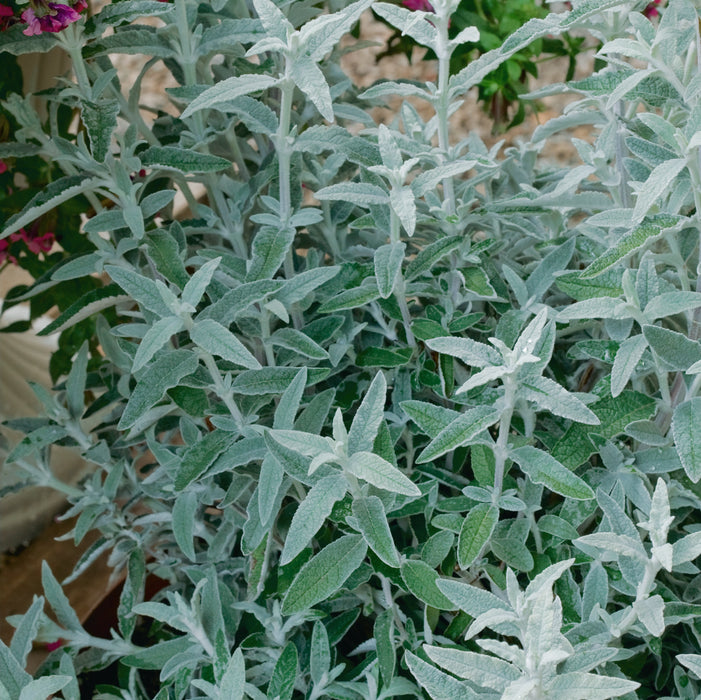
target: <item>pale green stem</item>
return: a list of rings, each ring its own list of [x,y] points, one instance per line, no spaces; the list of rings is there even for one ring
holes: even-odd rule
[[[221,374],[214,358],[210,353],[200,350],[200,355],[204,362],[215,384],[215,390],[226,406],[237,425],[242,428],[244,421],[243,417],[239,409],[234,400],[232,391],[226,388],[222,379]]]
[[[448,152],[450,147],[448,114],[449,108],[449,94],[450,60],[452,52],[449,48],[448,26],[449,22],[449,16],[439,16],[436,21],[438,33],[438,57],[439,61],[438,72],[438,90],[437,95],[438,101],[435,107],[438,124],[438,145],[443,154],[443,162],[448,161]],[[448,177],[443,180],[443,192],[447,213],[452,216],[455,212],[455,196],[452,178]]]
[[[269,313],[267,309],[261,305],[260,311],[261,338],[263,345],[267,365],[273,367],[275,366],[275,355],[272,346],[269,341],[270,335],[270,330]]]
[[[405,283],[401,269],[394,288],[394,296],[399,306],[405,331],[407,343],[412,348],[416,347],[416,342],[411,327],[411,316],[408,307],[406,298]],[[400,223],[397,215],[391,207],[390,209],[390,240],[393,244],[400,241]]]
[[[516,383],[513,377],[507,375],[504,380],[504,408],[500,417],[499,430],[496,444],[494,449],[495,463],[494,488],[492,498],[493,504],[497,505],[499,499],[502,493],[505,466],[508,455],[508,442],[511,426],[511,421],[515,407]]]

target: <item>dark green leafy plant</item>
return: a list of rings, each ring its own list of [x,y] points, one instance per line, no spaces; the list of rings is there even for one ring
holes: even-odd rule
[[[6,51],[42,50],[59,40],[74,59],[77,82],[51,93],[50,100],[80,111],[83,129],[71,136],[24,130],[3,148],[18,160],[29,145],[64,173],[4,223],[4,238],[65,203],[87,199],[99,204],[82,225],[86,251],[58,265],[24,294],[35,299],[66,281],[88,278],[101,285],[64,310],[45,332],[65,332],[92,318],[98,343],[82,343],[67,374],[51,392],[36,388],[45,413],[9,424],[27,434],[7,457],[31,482],[59,488],[70,498],[74,540],[100,532],[71,577],[82,576],[103,551],[125,578],[111,637],[96,637],[81,624],[48,566],[43,569],[44,594],[19,618],[11,645],[0,645],[0,694],[11,699],[87,697],[99,671],[99,698],[388,698],[397,696],[524,699],[696,698],[701,690],[699,555],[700,315],[699,13],[688,0],[673,0],[656,26],[624,0],[580,0],[570,11],[530,20],[495,48],[455,72],[450,65],[463,43],[478,39],[474,27],[450,37],[457,0],[436,0],[431,14],[367,0],[320,9],[317,3],[225,0],[206,3],[117,2],[53,38],[4,35]],[[466,92],[533,42],[583,27],[602,41],[600,70],[582,81],[548,88],[576,93],[580,99],[518,148],[489,150],[474,133],[456,142],[449,119]],[[369,8],[436,55],[438,83],[381,82],[360,93],[338,67],[338,42]],[[149,123],[140,109],[142,78],[158,58],[179,84],[166,90],[174,109]],[[575,141],[581,162],[573,167],[541,164],[537,153],[549,135],[591,124],[591,140]],[[51,448],[72,445],[96,470],[78,486],[63,485],[51,472]],[[391,125],[377,127],[365,111],[379,100],[393,94],[425,100],[435,112],[428,122],[405,100]],[[150,55],[134,86],[122,86],[109,58],[118,53]],[[33,677],[24,670],[31,643],[63,641]],[[14,120],[26,118],[25,102],[5,101]],[[165,582],[158,594],[146,599],[149,576]],[[176,196],[186,202],[177,218],[171,206]]]

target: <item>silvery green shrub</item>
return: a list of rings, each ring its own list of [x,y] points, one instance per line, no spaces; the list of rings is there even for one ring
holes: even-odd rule
[[[0,646],[0,698],[204,698],[491,698],[514,699],[696,698],[701,690],[701,534],[700,327],[701,59],[698,10],[687,0],[671,0],[657,25],[623,0],[579,0],[566,12],[530,21],[498,48],[450,75],[450,56],[475,30],[447,38],[456,0],[435,0],[430,14],[370,0],[331,3],[216,0],[135,1],[113,3],[55,35],[27,37],[12,29],[1,36],[3,50],[20,53],[63,45],[73,58],[76,79],[46,93],[49,121],[42,125],[26,100],[13,94],[4,103],[16,121],[14,140],[0,146],[5,161],[38,154],[59,165],[64,174],[3,225],[5,237],[76,196],[94,209],[81,227],[93,250],[64,261],[25,293],[27,300],[75,279],[98,275],[105,285],[79,298],[43,332],[64,333],[83,324],[97,341],[76,347],[71,371],[51,392],[35,387],[44,415],[10,423],[27,434],[7,458],[33,483],[52,486],[69,496],[74,539],[100,531],[70,577],[89,576],[91,563],[105,551],[124,582],[111,636],[99,638],[85,630],[47,564],[42,573],[44,592],[20,618],[10,646]],[[457,142],[449,120],[469,89],[531,41],[577,28],[601,41],[594,75],[535,93],[568,91],[579,98],[518,147],[488,149],[474,133]],[[339,68],[340,40],[369,8],[438,56],[437,83],[382,81],[360,92]],[[572,167],[542,162],[538,152],[551,135],[582,124],[591,126],[592,140],[575,142],[580,161]],[[173,111],[145,118],[141,81],[157,60],[166,65],[178,86],[165,89]],[[95,470],[78,486],[63,485],[51,473],[50,453],[53,444],[72,446]],[[407,98],[387,126],[374,123],[368,110],[394,95],[425,101],[433,111],[427,122]],[[121,85],[110,58],[119,53],[150,57],[133,85]],[[23,669],[33,642],[62,642],[33,677]],[[81,118],[71,138],[58,132],[57,115],[68,108]],[[149,576],[167,584],[154,597],[143,594]],[[175,195],[188,205],[187,214],[174,218]]]

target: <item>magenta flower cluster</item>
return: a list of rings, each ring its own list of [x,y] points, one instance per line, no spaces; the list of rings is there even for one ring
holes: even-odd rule
[[[27,36],[39,35],[46,32],[51,33],[59,32],[79,19],[81,14],[87,7],[87,0],[71,0],[67,3],[53,2],[46,0],[30,0],[30,6],[16,18],[14,8],[0,3],[0,30],[4,30],[11,25],[19,22],[27,25],[23,32]]]
[[[434,9],[430,2],[426,0],[403,0],[403,5],[408,9],[414,11],[434,12]]]

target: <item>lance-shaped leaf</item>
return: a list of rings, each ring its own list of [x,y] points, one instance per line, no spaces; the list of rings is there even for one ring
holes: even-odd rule
[[[183,452],[175,480],[175,489],[181,491],[207,470],[222,453],[234,442],[235,438],[233,434],[222,430],[215,430],[208,433],[201,439],[191,445]]]
[[[628,338],[621,344],[614,360],[611,376],[611,395],[615,397],[621,394],[636,368],[648,344],[644,335],[636,335]]]
[[[585,279],[595,277],[648,244],[661,235],[679,225],[684,217],[668,214],[662,214],[646,217],[641,223],[621,237],[618,242],[592,263],[581,273],[581,277]]]
[[[234,381],[232,387],[235,393],[251,396],[257,396],[267,394],[283,394],[300,369],[293,367],[264,367],[260,369],[252,369],[241,372]],[[320,381],[329,374],[329,370],[325,368],[308,368],[308,385],[314,384]]]
[[[352,512],[357,521],[361,533],[370,547],[381,560],[389,566],[397,569],[400,565],[399,556],[391,534],[384,507],[379,498],[375,496],[371,496],[364,498],[355,498],[352,505]]]
[[[402,33],[411,37],[420,44],[435,49],[438,38],[438,31],[431,21],[432,13],[416,10],[411,10],[382,2],[375,2],[372,9],[390,23],[399,29]]]
[[[207,352],[240,366],[253,370],[261,368],[260,363],[234,334],[222,325],[211,319],[205,319],[200,321],[196,321],[191,331],[190,336],[193,342]]]
[[[701,397],[694,397],[677,406],[674,411],[672,422],[672,431],[680,460],[688,477],[693,483],[697,483],[701,478],[701,431],[699,427],[701,420]]]
[[[198,365],[198,358],[193,352],[186,350],[177,350],[163,355],[156,359],[143,375],[131,395],[120,420],[119,425],[120,430],[127,429],[134,425],[143,414],[161,400],[168,389],[178,385],[182,379],[196,370]]]
[[[459,566],[463,569],[469,568],[474,562],[487,544],[495,528],[499,518],[499,509],[494,505],[487,503],[481,503],[470,510],[464,520],[459,535],[457,553]]]
[[[98,180],[89,178],[84,175],[71,175],[58,179],[42,188],[19,213],[15,214],[8,219],[4,228],[0,234],[0,239],[5,238],[31,223],[61,204],[78,195],[83,195],[98,184]]]
[[[201,173],[222,171],[232,166],[228,160],[217,156],[188,149],[169,146],[164,147],[152,147],[148,149],[139,156],[142,164],[146,167],[158,169],[173,170],[184,173]]]
[[[426,402],[411,400],[401,402],[400,406],[407,414],[419,427],[422,431],[430,437],[434,438],[453,421],[458,418],[461,414],[454,410]]]
[[[434,700],[454,700],[458,698],[466,700],[478,700],[480,696],[464,682],[458,680],[452,676],[443,672],[407,650],[404,657],[410,671],[417,681]]]
[[[394,675],[396,663],[396,654],[394,640],[394,610],[389,608],[378,615],[373,626],[373,634],[376,644],[376,648],[381,676],[385,685],[389,685]]]
[[[555,382],[545,377],[536,376],[525,379],[519,388],[521,394],[525,398],[536,403],[539,407],[559,416],[589,425],[600,425],[600,420],[582,401]]]
[[[552,491],[561,495],[578,500],[586,500],[594,498],[594,492],[588,484],[549,454],[532,446],[524,446],[510,451],[510,456],[520,467],[533,483],[542,484]]]
[[[410,592],[417,598],[429,606],[441,610],[454,610],[454,605],[440,590],[436,583],[442,579],[436,571],[423,561],[419,560],[405,560],[401,566],[401,576]]]
[[[521,672],[518,668],[507,662],[492,656],[467,651],[424,645],[425,650],[431,660],[443,668],[462,678],[502,693],[509,684],[520,678]]]
[[[610,698],[619,697],[633,692],[641,684],[626,679],[581,672],[571,672],[554,676],[547,684],[548,693],[550,697],[575,697],[582,700],[606,700]]]
[[[635,207],[633,213],[633,218],[635,222],[640,221],[643,217],[660,197],[664,195],[677,176],[687,164],[686,158],[674,158],[661,163],[654,168],[647,180],[637,193],[637,198]]]
[[[371,452],[361,451],[353,454],[344,466],[345,470],[357,477],[379,488],[398,494],[417,497],[421,495],[420,489],[397,468],[381,457]]]
[[[371,450],[384,414],[387,385],[383,372],[378,371],[372,381],[360,405],[355,413],[348,435],[348,451],[351,455],[356,452]]]
[[[325,76],[315,61],[307,57],[297,57],[293,62],[289,71],[289,75],[299,89],[304,92],[324,118],[330,122],[334,122],[334,117],[331,93]]]
[[[311,539],[323,525],[332,510],[334,504],[343,498],[346,492],[348,484],[341,474],[332,474],[321,479],[313,486],[299,505],[292,519],[285,542],[280,561],[283,566],[293,560],[307,545]]]
[[[291,641],[286,644],[275,665],[268,688],[268,697],[280,700],[291,700],[298,669],[298,652],[294,642]]]
[[[216,108],[218,104],[226,103],[240,96],[264,90],[276,84],[278,80],[270,76],[253,74],[233,77],[219,82],[206,90],[191,102],[181,116],[185,119],[201,109]]]
[[[164,301],[157,285],[153,280],[130,269],[108,265],[104,269],[116,283],[140,305],[162,318],[173,314]]]
[[[282,614],[287,615],[307,610],[316,604],[329,598],[339,589],[362,562],[367,551],[367,545],[362,535],[345,535],[328,545],[302,567],[290,586],[282,605]]]
[[[307,357],[314,360],[322,360],[328,358],[328,353],[317,343],[304,333],[293,328],[280,328],[270,337],[270,343],[293,351],[304,357]]]
[[[234,652],[229,662],[226,667],[220,682],[219,687],[220,697],[229,700],[243,700],[245,687],[245,662],[240,646]]]
[[[319,200],[341,200],[365,206],[373,204],[386,204],[389,200],[389,194],[379,186],[368,183],[347,182],[328,186],[317,191],[314,196]]]
[[[142,339],[135,355],[132,367],[132,372],[136,372],[148,363],[153,357],[170,339],[173,335],[181,330],[184,325],[182,319],[174,316],[170,316],[159,320],[150,327]]]
[[[701,360],[701,344],[697,341],[687,337],[686,335],[669,329],[651,325],[643,325],[643,335],[656,355],[672,369],[686,371],[695,363]]]
[[[84,100],[82,104],[81,116],[89,136],[92,154],[96,161],[103,163],[108,153],[112,135],[117,125],[117,116],[119,112],[119,104],[117,100],[102,100],[95,102]]]
[[[275,228],[266,226],[259,230],[253,242],[253,254],[246,277],[246,282],[272,278],[282,264],[295,238],[295,229],[290,226]]]
[[[431,461],[461,446],[469,444],[484,430],[498,421],[500,416],[500,411],[490,406],[479,406],[464,413],[454,420],[436,436],[422,452],[416,460],[419,464]]]
[[[388,298],[392,294],[396,282],[399,277],[406,247],[405,243],[399,242],[387,244],[382,246],[376,250],[373,259],[375,271],[375,275],[380,296],[384,299]]]
[[[426,344],[431,350],[458,358],[469,366],[482,368],[491,365],[501,365],[503,362],[502,357],[496,349],[488,345],[466,338],[443,337],[429,339]]]

